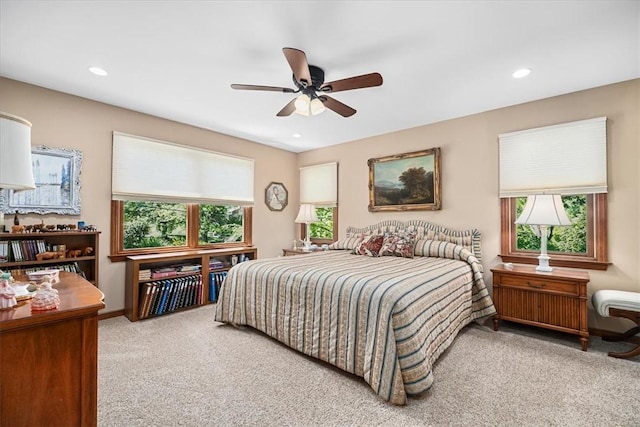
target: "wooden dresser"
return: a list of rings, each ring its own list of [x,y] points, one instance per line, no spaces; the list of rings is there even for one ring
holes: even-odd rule
[[[587,284],[590,280],[587,272],[567,269],[554,268],[552,272],[547,273],[535,271],[535,266],[523,265],[515,265],[509,269],[501,265],[490,269],[493,273],[493,300],[497,313],[494,317],[494,330],[498,331],[500,319],[556,330],[572,334],[579,335],[583,352],[587,350],[589,337],[587,319]]]
[[[17,308],[0,311],[0,426],[97,426],[97,383],[98,311],[104,307],[102,292],[88,281],[73,273],[60,272],[61,281],[53,286],[59,291],[61,304],[58,310],[32,313],[30,300]]]

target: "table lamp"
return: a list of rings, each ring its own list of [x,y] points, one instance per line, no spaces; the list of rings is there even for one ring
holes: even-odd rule
[[[528,197],[523,211],[514,223],[519,224],[526,224],[532,226],[532,229],[536,235],[541,238],[541,251],[538,257],[539,261],[536,271],[549,272],[553,270],[549,265],[549,258],[547,251],[548,227],[559,226],[567,226],[572,224],[566,213],[563,206],[562,200],[560,195],[532,195]]]
[[[31,123],[26,120],[16,116],[2,112],[0,112],[0,190],[7,189],[19,190],[34,189],[36,188],[33,175],[31,149]],[[4,213],[0,211],[0,232],[4,231]]]
[[[315,206],[310,204],[301,204],[299,212],[295,220],[296,223],[302,223],[306,224],[306,234],[304,244],[304,250],[310,250],[311,243],[310,239],[310,235],[309,224],[318,221]]]

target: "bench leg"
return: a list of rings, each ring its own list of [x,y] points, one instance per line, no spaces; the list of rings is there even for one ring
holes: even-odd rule
[[[609,311],[609,315],[613,317],[621,317],[629,319],[638,325],[619,335],[604,336],[601,338],[605,341],[615,342],[627,340],[640,332],[640,312],[611,308]],[[607,356],[618,358],[629,358],[640,355],[640,345],[627,352],[609,352]]]
[[[632,337],[640,332],[640,327],[632,327],[632,328],[625,332],[618,335],[612,335],[604,336],[601,338],[605,341],[611,342],[615,342],[624,341]]]

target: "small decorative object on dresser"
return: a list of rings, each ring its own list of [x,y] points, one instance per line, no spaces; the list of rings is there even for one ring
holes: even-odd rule
[[[17,304],[16,297],[16,292],[10,283],[11,277],[11,273],[5,273],[0,271],[0,310],[8,309],[13,307]]]
[[[506,320],[545,328],[572,334],[579,335],[583,352],[587,350],[589,337],[587,319],[587,284],[590,279],[587,272],[574,270],[556,268],[551,272],[537,272],[534,266],[515,265],[509,266],[501,265],[490,269],[493,273],[493,300],[496,312],[493,319],[494,330],[498,330],[500,320]]]

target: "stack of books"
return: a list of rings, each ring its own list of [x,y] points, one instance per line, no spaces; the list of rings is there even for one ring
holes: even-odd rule
[[[151,279],[151,269],[143,269],[139,270],[139,280],[146,280]]]
[[[221,269],[225,267],[225,265],[223,261],[213,258],[212,257],[209,261],[209,270],[212,270]]]

